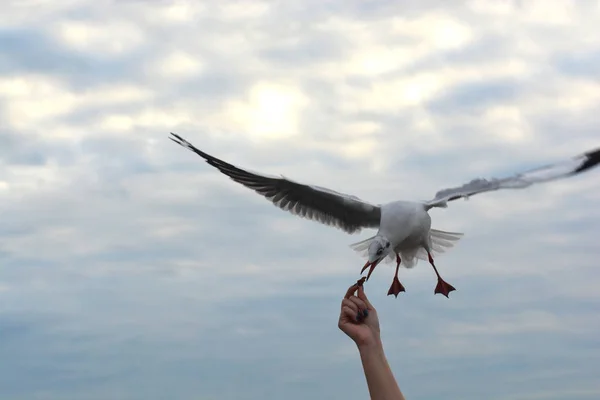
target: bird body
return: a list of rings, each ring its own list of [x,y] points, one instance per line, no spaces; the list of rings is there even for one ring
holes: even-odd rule
[[[434,254],[444,252],[446,248],[450,248],[462,237],[464,233],[437,230],[431,228],[432,220],[424,203],[400,200],[381,205],[382,215],[379,228],[375,235],[367,239],[350,245],[355,251],[364,253],[372,242],[383,239],[382,246],[385,247],[385,239],[389,240],[392,250],[383,255],[387,261],[395,261],[395,254],[400,254],[405,268],[411,268],[415,266],[418,259],[427,260],[427,249]],[[374,261],[377,249],[376,248],[370,261]]]
[[[423,203],[399,200],[381,205],[381,219],[378,231],[373,237],[351,245],[357,251],[366,251],[368,258],[361,272],[370,267],[366,280],[368,280],[375,267],[383,260],[397,260],[396,271],[392,286],[388,293],[397,296],[399,292],[405,290],[398,280],[398,270],[401,265],[407,268],[413,268],[419,259],[428,260],[433,266],[437,276],[440,289],[436,289],[436,293],[441,293],[447,296],[454,288],[442,279],[434,265],[432,255],[433,251],[442,252],[444,247],[452,247],[453,243],[461,237],[463,233],[447,232],[431,229],[431,218],[427,209],[427,205]]]
[[[370,267],[366,280],[381,261],[396,260],[396,274],[388,294],[396,295],[405,289],[398,280],[398,270],[401,263],[407,268],[413,268],[419,259],[429,261],[439,280],[434,292],[447,296],[454,288],[442,279],[435,266],[433,255],[453,246],[464,234],[431,229],[431,218],[428,212],[432,207],[447,208],[448,202],[482,193],[505,189],[522,189],[535,184],[577,175],[600,164],[600,148],[557,163],[544,166],[503,178],[482,179],[478,178],[460,186],[439,190],[430,201],[416,202],[397,200],[380,205],[370,203],[353,196],[318,186],[302,184],[283,177],[276,177],[250,172],[228,163],[200,150],[178,135],[172,133],[171,140],[201,156],[209,164],[233,180],[263,196],[276,206],[295,215],[338,228],[350,234],[356,233],[365,228],[377,228],[377,233],[371,237],[350,245],[355,251],[365,253],[367,261],[361,272]]]
[[[422,203],[406,201],[395,201],[382,205],[382,215],[379,230],[379,234],[383,235],[393,243],[394,247],[399,246],[403,247],[418,244],[423,241],[431,226],[431,219]]]

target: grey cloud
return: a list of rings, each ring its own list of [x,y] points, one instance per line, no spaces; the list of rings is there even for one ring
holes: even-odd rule
[[[299,41],[293,44],[285,43],[278,44],[277,42],[272,46],[260,52],[261,58],[272,62],[275,66],[286,67],[292,66],[317,64],[321,61],[330,61],[333,59],[340,59],[345,52],[344,48],[349,45],[340,37],[335,37],[330,34],[323,33],[315,34],[309,30],[305,33],[301,31],[297,32],[295,36]]]
[[[57,76],[67,81],[75,88],[86,88],[96,84],[103,84],[136,80],[138,66],[136,66],[137,61],[147,53],[132,53],[116,58],[108,58],[99,53],[96,57],[85,55],[65,48],[63,44],[50,36],[45,31],[28,29],[18,30],[0,31],[0,45],[3,49],[3,56],[0,60],[0,71],[3,75],[8,76],[25,73],[42,73],[49,76]]]
[[[34,386],[50,395],[64,392],[63,386],[70,385],[69,395],[75,397],[88,388],[90,399],[147,382],[129,394],[128,398],[158,398],[169,393],[184,396],[196,391],[211,396],[255,398],[261,394],[286,394],[291,398],[301,398],[316,392],[343,395],[356,398],[365,391],[356,357],[337,360],[331,351],[346,340],[336,328],[335,315],[339,298],[334,291],[328,290],[312,299],[300,294],[286,294],[254,300],[199,304],[183,303],[184,295],[176,302],[173,293],[153,301],[184,306],[176,320],[164,313],[162,323],[166,336],[154,333],[133,321],[127,325],[127,335],[119,339],[105,330],[100,334],[62,332],[58,335],[44,336],[44,348],[33,344],[40,332],[14,338],[26,343],[41,355],[45,354],[65,367],[65,375],[47,374]],[[441,360],[439,354],[427,350],[429,341],[439,340],[431,330],[431,320],[451,325],[454,319],[476,323],[487,317],[488,309],[469,302],[469,318],[460,310],[440,312],[440,299],[411,296],[399,301],[373,292],[372,296],[381,315],[389,356],[404,390],[420,398],[429,398],[445,390],[461,394],[457,398],[477,398],[486,393],[501,399],[528,390],[527,382],[520,377],[523,372],[535,375],[538,389],[552,387],[554,378],[548,366],[554,364],[569,365],[570,359],[582,360],[584,352],[591,367],[598,356],[591,354],[587,343],[570,346],[571,359],[550,334],[520,335],[517,342],[498,335],[485,339],[472,338],[484,348],[500,341],[508,351],[492,358],[459,355]],[[88,295],[84,309],[91,309],[93,298],[106,299],[107,283],[99,280],[85,290]],[[124,296],[114,296],[114,312],[102,316],[118,321],[130,314],[123,306]],[[148,294],[165,283],[151,285],[151,280],[144,279],[128,297],[142,299],[141,293]],[[577,374],[567,368],[563,373],[582,388],[589,387],[590,374]],[[463,387],[459,382],[465,371],[486,385]],[[131,282],[119,282],[113,294],[132,289]],[[186,326],[185,341],[167,339]],[[339,383],[340,387],[324,386],[323,375]],[[29,371],[31,360],[17,365],[16,371]],[[204,320],[217,324],[199,331],[196,326]],[[509,387],[498,385],[505,379],[522,380]],[[423,338],[420,346],[412,347],[409,342],[416,337]],[[36,363],[40,373],[48,372],[49,365]],[[254,371],[250,380],[242,377],[247,369]],[[328,286],[339,287],[338,279],[328,280]],[[318,382],[317,389],[299,383]],[[434,388],[425,383],[433,379],[438,383]],[[570,388],[556,387],[557,393],[563,393]],[[506,289],[498,287],[493,290],[506,295]],[[298,319],[303,321],[303,330],[297,329]],[[482,364],[489,368],[486,375],[481,370]],[[231,390],[231,382],[236,382],[236,391]],[[19,393],[19,386],[15,384],[13,393]],[[49,323],[36,318],[38,325]],[[400,358],[395,356],[399,351],[404,355]]]
[[[424,59],[421,64],[418,64],[419,67],[432,66],[441,66],[448,63],[459,66],[463,65],[466,66],[472,63],[479,62],[484,63],[510,56],[514,50],[514,44],[506,36],[496,32],[486,32],[474,38],[472,42],[458,48],[446,50],[438,57],[433,57]]]
[[[462,183],[474,177],[516,172],[563,149],[567,153],[595,139],[595,107],[568,115],[544,112],[526,117],[538,135],[534,145],[490,137],[486,120],[464,118],[469,109],[484,109],[497,102],[516,102],[537,89],[538,82],[501,79],[481,84],[456,84],[424,105],[388,111],[344,111],[339,84],[311,74],[321,61],[345,60],[352,50],[343,31],[324,38],[307,22],[320,23],[332,14],[372,24],[390,15],[421,15],[436,5],[459,16],[465,11],[435,2],[403,2],[279,5],[258,20],[231,25],[212,16],[187,23],[148,23],[141,12],[149,3],[139,2],[119,14],[144,31],[145,41],[130,53],[118,56],[84,55],[46,37],[40,26],[4,33],[4,76],[33,72],[60,77],[74,94],[110,83],[129,83],[151,90],[154,97],[124,104],[80,105],[33,131],[16,131],[7,120],[0,136],[1,177],[11,186],[17,166],[54,168],[62,183],[26,192],[2,188],[1,205],[0,359],[6,360],[0,378],[3,396],[17,399],[186,398],[366,398],[367,392],[355,348],[335,326],[342,294],[359,275],[362,260],[346,246],[373,233],[350,236],[282,212],[251,191],[238,187],[201,160],[167,140],[168,130],[175,131],[205,150],[239,166],[355,194],[372,201],[428,197],[444,186]],[[598,397],[593,373],[599,364],[596,310],[599,297],[591,284],[597,277],[594,234],[600,215],[595,211],[594,171],[569,184],[481,196],[434,213],[435,228],[466,231],[465,239],[438,260],[441,274],[459,289],[450,300],[432,295],[436,277],[426,262],[400,276],[408,290],[397,299],[385,295],[394,271],[389,264],[378,267],[367,289],[380,314],[388,357],[409,399],[449,399],[569,398],[581,400]],[[299,85],[313,102],[300,117],[302,135],[279,141],[255,141],[241,132],[223,132],[201,120],[229,100],[240,100],[257,80],[283,77]],[[381,77],[343,76],[344,84],[366,91],[376,82],[424,70],[434,73],[446,63],[456,68],[511,55],[510,38],[484,32],[471,46],[415,61],[413,65]],[[134,115],[142,110],[172,110],[197,109],[196,121],[116,132],[98,126],[99,119],[110,114]],[[353,158],[336,151],[346,137],[340,122],[375,121],[378,125],[373,153]],[[175,49],[188,52],[205,64],[199,76],[159,78],[149,67]],[[214,43],[228,34],[243,36],[254,29],[262,32],[242,48],[217,48]],[[60,17],[101,19],[115,9],[83,6]],[[59,122],[82,130],[81,137],[54,138],[43,132]],[[421,112],[432,119],[439,143],[417,129]],[[576,61],[551,60],[559,73],[569,75],[563,67]],[[395,40],[413,46],[409,38],[380,38],[382,46]],[[372,162],[381,156],[387,163],[379,170],[372,169]],[[470,25],[477,37],[481,26]],[[551,324],[563,321],[562,330]]]
[[[449,90],[443,95],[438,97],[428,105],[429,109],[436,114],[441,114],[461,112],[475,112],[495,104],[510,103],[518,98],[521,90],[522,82],[514,80],[500,80],[489,82],[463,84]]]
[[[62,140],[58,140],[38,135],[25,135],[24,132],[16,132],[12,128],[4,129],[0,128],[0,160],[7,165],[22,166],[42,166],[52,161],[64,166],[71,165],[76,161],[77,157],[76,151],[72,143]]]
[[[424,11],[433,12],[442,9],[450,9],[452,10],[461,9],[461,7],[443,7],[448,4],[439,0],[427,0],[423,1],[413,0],[403,0],[399,2],[391,0],[385,0],[367,3],[355,0],[344,3],[330,2],[326,4],[316,1],[308,1],[302,4],[302,6],[297,5],[291,6],[287,3],[282,3],[277,9],[278,14],[288,12],[290,16],[299,15],[305,19],[310,21],[319,17],[326,18],[331,16],[351,18],[358,18],[370,22],[375,19],[388,17],[389,15],[414,16]]]
[[[593,52],[588,54],[564,54],[559,57],[555,57],[554,64],[561,73],[578,77],[583,77],[597,80],[599,77],[598,73],[600,66],[600,53]]]

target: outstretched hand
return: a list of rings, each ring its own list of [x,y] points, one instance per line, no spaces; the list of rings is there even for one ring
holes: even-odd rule
[[[339,320],[338,327],[352,339],[359,347],[368,346],[380,343],[380,330],[378,317],[375,309],[368,300],[363,287],[364,277],[349,288],[341,304],[341,310]]]

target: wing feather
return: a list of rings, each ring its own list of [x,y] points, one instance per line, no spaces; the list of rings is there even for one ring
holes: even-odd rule
[[[375,228],[379,227],[381,212],[380,206],[368,203],[354,196],[344,194],[322,187],[298,183],[286,178],[272,177],[244,170],[208,154],[200,150],[178,135],[171,133],[171,140],[201,156],[210,165],[216,168],[236,182],[241,184],[261,195],[272,202],[276,206],[295,215],[335,227],[351,234],[359,231],[363,228]]]
[[[528,187],[534,184],[560,179],[577,175],[585,171],[592,169],[600,164],[600,148],[577,156],[570,159],[537,168],[503,178],[496,178],[486,179],[478,178],[458,187],[449,188],[438,191],[433,199],[425,203],[428,208],[437,207],[447,207],[447,202],[456,200],[462,198],[467,198],[476,194],[504,189],[520,189]]]

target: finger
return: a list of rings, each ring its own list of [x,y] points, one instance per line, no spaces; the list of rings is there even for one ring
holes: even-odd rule
[[[358,292],[357,294],[359,299],[363,301],[366,305],[368,309],[373,310],[375,309],[369,301],[366,295],[363,287],[362,286],[358,288]]]
[[[344,307],[348,307],[353,310],[355,314],[358,313],[359,309],[357,305],[349,299],[344,299],[342,302],[342,308]],[[355,296],[351,297],[354,298],[354,297]]]
[[[347,291],[345,297],[343,298],[347,299],[351,296],[353,295],[356,290],[358,286],[357,284],[353,284]]]
[[[358,307],[358,309],[363,310],[368,308],[367,304],[362,300],[359,298],[355,296],[353,296],[349,298],[348,301],[350,301]]]
[[[353,310],[346,306],[345,305],[342,309],[342,313],[345,318],[350,321],[357,322],[358,322],[357,317],[357,312]]]
[[[355,313],[356,319],[358,322],[362,322],[368,315],[368,311],[366,306],[364,302],[356,297],[357,296],[353,296],[348,299],[343,299],[343,305],[352,309]]]

